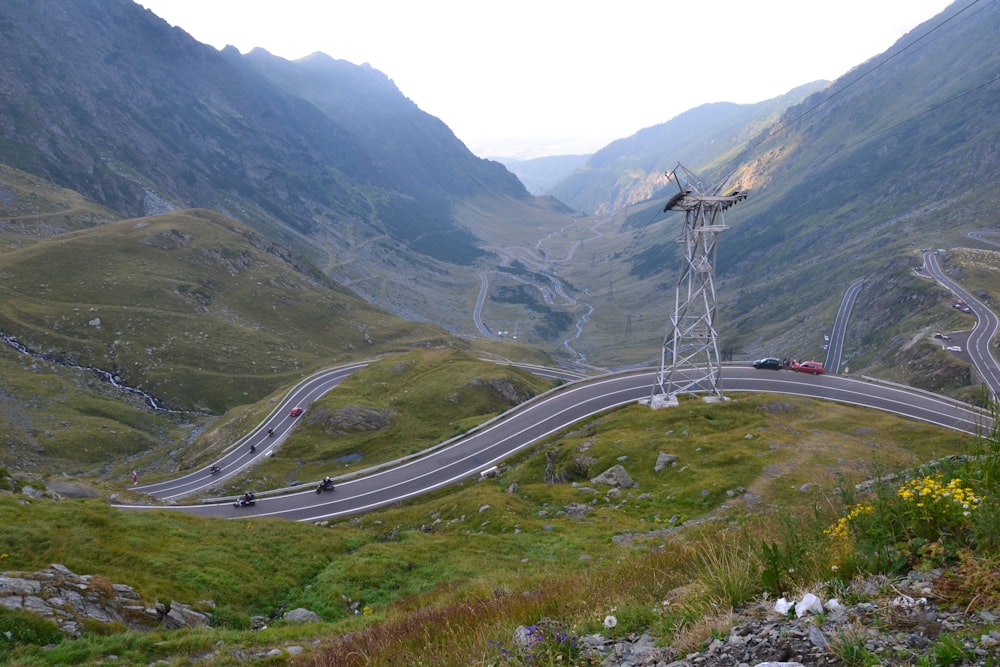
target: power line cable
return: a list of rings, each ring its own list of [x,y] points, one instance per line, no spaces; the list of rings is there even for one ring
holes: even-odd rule
[[[840,95],[859,82],[894,59],[901,55],[963,14],[982,0],[974,0],[967,5],[909,43],[863,72],[847,83],[795,117],[786,122],[779,125],[768,137],[776,136],[792,125],[798,122]]]
[[[966,90],[932,106],[924,110],[886,127],[872,132],[856,139],[844,145],[843,148],[849,148],[881,134],[910,122],[920,117],[930,113],[966,96],[979,91],[1000,80],[1000,75],[997,76],[973,88]]]

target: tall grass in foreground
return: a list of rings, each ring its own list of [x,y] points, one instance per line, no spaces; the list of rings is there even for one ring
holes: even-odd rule
[[[760,594],[760,560],[753,551],[757,541],[744,527],[721,532],[707,529],[681,539],[672,537],[662,545],[628,552],[604,570],[589,569],[578,574],[519,580],[505,587],[471,593],[467,601],[443,606],[431,606],[396,616],[390,608],[385,622],[356,632],[322,652],[304,659],[300,664],[315,666],[394,665],[501,665],[592,664],[579,654],[577,638],[589,633],[624,634],[652,629],[659,637],[678,635],[692,647],[720,627],[718,619],[727,619],[733,607]],[[519,626],[524,626],[520,642],[514,639]],[[614,626],[607,625],[607,618],[614,618]]]
[[[575,575],[519,581],[515,588],[471,593],[467,602],[428,607],[396,617],[389,609],[386,622],[360,631],[299,663],[317,667],[367,665],[494,665],[598,664],[575,652],[574,639],[588,633],[619,634],[648,631],[679,650],[695,650],[732,625],[732,611],[769,594],[795,596],[807,590],[834,593],[855,577],[875,574],[899,576],[913,569],[942,568],[947,572],[935,589],[942,602],[954,602],[970,609],[1000,606],[1000,560],[995,550],[1000,540],[1000,511],[996,499],[1000,484],[1000,430],[980,441],[978,455],[910,471],[861,491],[852,487],[825,508],[788,509],[742,521],[710,522],[673,536],[655,546],[628,551],[612,566]],[[844,634],[831,643],[831,650],[849,665],[871,665],[871,657],[853,635]],[[930,650],[946,650],[947,636]],[[514,638],[518,626],[525,626],[519,642]],[[614,625],[602,623],[603,618],[614,618]]]
[[[0,660],[22,665],[91,664],[111,654],[123,664],[148,664],[159,659],[227,666],[235,653],[298,644],[311,652],[292,661],[308,665],[493,665],[587,664],[578,639],[592,633],[616,637],[645,631],[681,651],[698,650],[705,642],[728,631],[737,610],[766,596],[836,591],[873,561],[863,554],[896,552],[911,518],[896,507],[907,500],[897,492],[906,481],[940,473],[942,489],[955,477],[982,499],[956,552],[943,551],[940,560],[962,576],[947,580],[949,599],[981,602],[997,578],[997,560],[987,555],[998,534],[988,471],[937,467],[857,492],[829,498],[819,494],[836,486],[838,475],[855,475],[870,460],[874,436],[880,458],[894,469],[968,448],[966,438],[866,411],[868,429],[860,436],[852,426],[862,418],[853,407],[802,400],[747,397],[723,406],[692,401],[667,414],[630,407],[584,422],[510,461],[501,481],[470,481],[404,505],[318,527],[279,521],[215,521],[160,512],[121,514],[97,500],[20,502],[13,496],[0,496],[0,552],[8,554],[3,569],[35,569],[54,562],[135,586],[148,600],[215,601],[214,628],[193,631],[136,633],[114,628],[89,628],[85,636],[42,650],[43,631],[0,649]],[[546,483],[547,452],[558,452],[567,466],[582,451],[596,459],[588,476],[624,459],[640,488],[601,495],[570,482]],[[831,532],[858,502],[876,505],[882,544]],[[320,614],[325,622],[302,626],[276,621],[263,632],[248,632],[250,617],[285,607],[304,606]],[[678,454],[683,464],[656,474],[652,468],[659,450]],[[595,509],[584,517],[560,516],[562,508],[585,501]],[[946,520],[943,534],[953,542],[959,530]],[[750,488],[746,499],[725,489]]]

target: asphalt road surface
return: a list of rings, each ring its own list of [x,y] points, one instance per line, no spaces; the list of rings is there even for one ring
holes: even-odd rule
[[[583,380],[575,369],[551,369],[535,366],[528,369],[543,376],[572,382],[516,407],[465,436],[394,465],[381,467],[338,482],[334,493],[316,494],[314,485],[272,494],[260,494],[254,507],[236,508],[229,500],[195,505],[148,505],[118,506],[127,509],[153,509],[166,507],[199,515],[229,517],[271,516],[301,521],[314,521],[350,515],[394,504],[478,475],[535,443],[593,414],[651,398],[656,382],[657,369],[638,369]],[[831,374],[816,376],[727,365],[722,372],[723,391],[788,394],[836,401],[881,410],[972,434],[987,433],[992,426],[986,414],[964,403],[905,386]],[[172,501],[214,488],[220,480],[268,455],[297,423],[288,413],[294,405],[307,409],[311,402],[334,388],[350,374],[368,364],[360,363],[317,373],[295,387],[285,400],[252,432],[230,447],[219,463],[223,472],[213,476],[207,466],[177,479],[133,488],[163,501]],[[969,304],[978,320],[968,339],[968,354],[995,395],[1000,393],[1000,368],[988,349],[1000,326],[997,316],[971,294],[945,276],[938,265],[935,251],[923,252],[926,272]],[[842,343],[851,306],[863,283],[860,279],[848,288],[833,328],[830,345]],[[832,350],[828,359],[839,363],[840,349]],[[274,429],[274,437],[267,436],[267,428]]]
[[[657,369],[645,369],[573,382],[517,407],[456,442],[399,465],[337,483],[335,493],[316,494],[313,485],[282,495],[260,497],[254,507],[236,508],[229,502],[171,506],[175,509],[205,516],[236,517],[267,516],[302,521],[314,521],[356,514],[395,504],[463,480],[478,477],[480,473],[539,441],[591,415],[651,397]],[[826,399],[883,410],[968,433],[981,433],[987,426],[985,416],[960,402],[901,386],[830,375],[813,376],[783,371],[758,370],[743,366],[723,369],[724,391],[789,394]],[[152,509],[163,506],[120,506],[129,509]],[[202,482],[209,482],[201,472]]]
[[[188,495],[207,492],[210,488],[218,486],[219,482],[269,455],[272,451],[291,430],[298,420],[290,416],[291,408],[296,406],[307,408],[310,403],[339,385],[343,379],[368,364],[363,362],[324,371],[313,375],[292,389],[279,405],[250,433],[231,445],[222,458],[213,463],[222,469],[219,474],[211,474],[211,464],[178,478],[157,483],[132,487],[136,491],[148,494],[160,500],[174,500]],[[268,428],[273,429],[272,437],[267,434]],[[249,451],[252,445],[255,451]]]
[[[995,397],[1000,395],[1000,367],[991,352],[990,345],[1000,328],[1000,320],[994,312],[966,290],[946,276],[937,261],[937,252],[932,250],[923,250],[924,266],[927,274],[966,303],[977,319],[977,323],[969,334],[966,343],[966,351],[976,369]]]
[[[859,279],[850,285],[845,292],[836,316],[829,340],[826,360],[824,367],[828,373],[838,373],[842,362],[843,343],[846,336],[847,326],[851,312],[858,294],[864,286],[864,279]]]

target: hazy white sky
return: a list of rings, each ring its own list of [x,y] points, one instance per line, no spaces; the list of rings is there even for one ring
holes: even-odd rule
[[[480,157],[522,157],[589,152],[706,102],[752,103],[780,95],[799,85],[819,79],[833,79],[892,45],[899,37],[952,4],[948,0],[630,0],[250,0],[136,0],[162,18],[217,49],[231,44],[244,53],[258,46],[291,61],[318,51],[357,64],[367,63],[386,74],[421,109],[441,119]]]

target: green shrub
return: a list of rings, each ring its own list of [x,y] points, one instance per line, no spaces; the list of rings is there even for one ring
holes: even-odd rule
[[[847,540],[854,569],[885,573],[898,573],[920,562],[935,566],[954,561],[962,549],[975,548],[977,541],[977,517],[984,499],[957,476],[947,481],[939,474],[920,477],[902,482],[892,491],[888,485],[878,485],[873,499],[854,503],[828,532],[831,537]]]
[[[245,630],[250,628],[250,618],[244,613],[235,610],[226,606],[220,606],[212,610],[212,626],[218,628],[224,628],[236,630]]]
[[[15,644],[22,644],[43,645],[60,643],[64,636],[54,622],[38,615],[21,610],[0,608],[0,644],[9,647]]]

